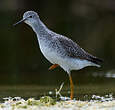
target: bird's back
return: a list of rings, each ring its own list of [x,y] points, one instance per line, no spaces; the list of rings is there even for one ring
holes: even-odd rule
[[[58,36],[56,36],[56,38],[59,43],[57,44],[61,45],[61,49],[62,47],[64,51],[64,55],[70,57],[70,58],[74,58],[83,60],[87,60],[96,64],[100,64],[102,61],[102,60],[90,54],[81,48],[78,44],[74,42],[70,39],[64,36],[60,35]]]

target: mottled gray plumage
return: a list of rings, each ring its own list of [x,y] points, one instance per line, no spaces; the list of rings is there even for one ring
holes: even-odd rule
[[[94,63],[99,64],[103,61],[102,60],[88,53],[84,50],[76,43],[72,41],[72,40],[65,37],[60,36],[59,38],[58,36],[58,39],[63,48],[65,49],[67,56],[74,58],[81,59],[85,59]]]
[[[29,11],[24,13],[23,18],[20,22],[24,21],[26,24],[30,25],[36,34],[37,36],[40,48],[43,54],[51,63],[60,65],[63,69],[69,73],[72,69],[76,69],[77,70],[87,66],[97,66],[103,61],[98,58],[94,56],[93,56],[85,51],[77,44],[70,39],[62,35],[56,33],[48,29],[42,22],[39,17],[37,13],[32,11]],[[74,61],[75,60],[77,61]]]
[[[43,36],[39,38],[47,42],[47,45],[49,41],[50,42],[49,45],[49,47],[51,47],[59,53],[61,57],[70,57],[79,59],[83,60],[85,59],[92,62],[96,64],[100,64],[102,61],[102,60],[90,54],[83,49],[76,43],[74,42],[70,39],[64,36],[51,31],[48,29],[46,30],[49,30],[45,33],[41,34],[41,36]],[[45,36],[47,37],[42,37],[44,36]]]

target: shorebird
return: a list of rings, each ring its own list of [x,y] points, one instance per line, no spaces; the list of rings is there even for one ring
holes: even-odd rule
[[[70,82],[70,90],[71,90],[70,94],[70,98],[73,99],[74,89],[73,83],[71,75],[71,70],[79,70],[85,67],[89,66],[93,66],[100,67],[100,62],[101,64],[102,60],[90,54],[84,50],[76,43],[70,39],[62,35],[56,33],[47,28],[44,24],[40,19],[38,14],[36,12],[32,11],[28,11],[24,13],[23,16],[22,20],[14,24],[14,26],[20,23],[24,22],[30,26],[31,28],[32,26],[33,31],[36,33],[40,49],[42,53],[47,60],[53,64],[49,69],[50,70],[55,68],[59,66],[65,70],[68,74]]]

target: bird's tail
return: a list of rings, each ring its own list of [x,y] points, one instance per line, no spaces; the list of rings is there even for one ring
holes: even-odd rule
[[[104,61],[102,59],[92,56],[90,56],[90,61],[94,63],[95,64],[99,65]]]

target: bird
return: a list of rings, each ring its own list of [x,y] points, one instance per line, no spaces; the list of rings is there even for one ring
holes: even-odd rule
[[[70,83],[70,99],[73,100],[74,96],[74,86],[71,74],[72,69],[73,70],[79,70],[85,67],[89,66],[93,66],[100,67],[100,66],[103,61],[103,60],[97,57],[90,54],[80,47],[77,43],[73,41],[69,38],[63,35],[59,34],[56,33],[49,29],[41,20],[37,12],[33,11],[27,11],[23,14],[23,18],[21,20],[14,24],[14,26],[23,22],[27,24],[32,28],[36,35],[37,36],[38,44],[43,55],[51,64],[52,62],[52,66],[49,67],[49,71],[50,70],[54,69],[59,66],[68,74]]]

